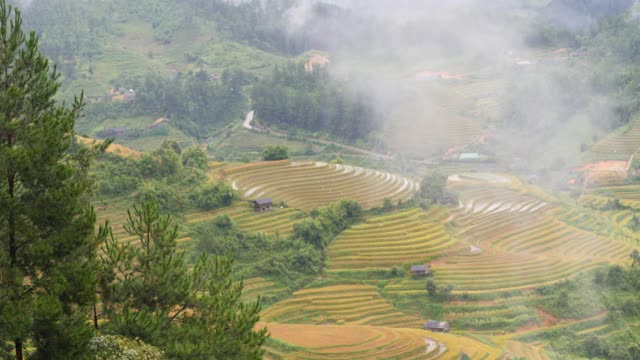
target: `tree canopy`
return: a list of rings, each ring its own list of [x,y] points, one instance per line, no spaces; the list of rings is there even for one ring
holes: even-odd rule
[[[289,158],[289,153],[287,145],[267,145],[263,150],[262,155],[262,159],[266,161],[271,161],[284,160]]]
[[[346,84],[330,78],[327,69],[314,69],[310,71],[306,70],[303,64],[290,63],[283,67],[276,67],[271,77],[258,83],[253,89],[252,94],[253,106],[260,121],[266,124],[280,125],[302,129],[315,132],[326,132],[340,139],[352,141],[365,137],[379,125],[371,99],[362,93],[355,92],[349,89]]]

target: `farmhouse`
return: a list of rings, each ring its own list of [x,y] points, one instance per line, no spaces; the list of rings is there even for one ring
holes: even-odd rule
[[[306,72],[312,72],[314,69],[319,68],[323,68],[327,66],[330,62],[328,58],[328,57],[319,54],[315,54],[304,64],[304,68]]]
[[[272,206],[272,200],[269,198],[261,198],[254,201],[254,210],[258,212],[262,212],[271,210]]]
[[[449,331],[451,327],[449,323],[448,322],[444,322],[433,320],[428,320],[423,326],[424,331],[425,330],[430,330],[436,332],[447,332]]]
[[[428,275],[430,271],[429,269],[429,265],[412,265],[410,271],[413,275],[420,276],[424,276]]]

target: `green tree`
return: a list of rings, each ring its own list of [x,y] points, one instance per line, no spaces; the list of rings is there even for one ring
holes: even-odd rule
[[[363,212],[362,206],[354,200],[339,200],[333,207],[337,213],[339,217],[346,220],[347,222],[352,223],[361,219]]]
[[[437,288],[436,284],[433,280],[429,279],[430,280],[427,280],[425,284],[425,288],[430,296],[435,296],[437,293]]]
[[[209,258],[203,255],[197,260],[192,270],[188,269],[184,253],[176,249],[177,228],[169,215],[161,216],[159,205],[150,197],[128,213],[128,219],[125,229],[129,235],[137,237],[140,241],[137,246],[118,242],[112,235],[103,243],[102,297],[106,314],[109,319],[106,330],[129,337],[137,337],[150,344],[162,348],[169,358],[258,359],[262,356],[261,346],[267,338],[266,329],[254,331],[254,327],[259,319],[260,301],[245,304],[240,301],[242,282],[236,282],[231,279],[233,259],[229,257],[219,257]]]
[[[149,180],[143,183],[136,195],[136,199],[140,201],[150,197],[155,199],[164,211],[181,212],[184,208],[186,204],[186,199],[182,192],[176,190],[176,188],[164,181]]]
[[[20,12],[0,0],[0,312],[0,343],[12,343],[16,359],[23,360],[25,344],[35,347],[31,359],[58,359],[81,358],[85,356],[92,331],[87,319],[95,299],[95,250],[94,231],[95,215],[86,195],[92,186],[87,173],[94,153],[91,149],[74,145],[74,125],[82,107],[82,97],[76,98],[71,107],[56,103],[55,97],[60,87],[59,75],[38,50],[38,39],[33,31],[28,35],[23,32]]]
[[[444,301],[449,301],[453,299],[453,294],[452,294],[454,286],[450,284],[445,284],[447,285],[441,286],[438,290],[439,295],[438,293],[440,299]]]
[[[192,168],[196,168],[205,171],[208,169],[208,159],[206,153],[198,146],[194,146],[186,149],[182,152],[182,162],[183,166]]]
[[[240,198],[238,193],[228,183],[220,181],[213,184],[206,184],[198,187],[188,195],[194,205],[203,210],[212,210],[217,208],[231,205],[233,201]]]
[[[440,203],[443,199],[445,192],[447,177],[444,175],[436,171],[434,171],[426,176],[421,180],[420,187],[420,197],[428,201],[432,204]]]
[[[329,206],[314,209],[310,213],[311,217],[306,219],[298,224],[294,224],[294,230],[293,237],[304,241],[315,246],[318,249],[322,250],[342,231],[350,224],[360,219],[362,214],[362,209],[359,203],[352,200],[342,200]]]
[[[285,145],[268,145],[263,149],[262,156],[263,160],[267,161],[271,161],[288,159],[289,157],[288,147]]]
[[[327,240],[325,235],[325,231],[321,223],[315,219],[309,218],[297,224],[294,224],[294,237],[303,240],[308,243],[313,245],[320,249],[324,249],[327,244]]]

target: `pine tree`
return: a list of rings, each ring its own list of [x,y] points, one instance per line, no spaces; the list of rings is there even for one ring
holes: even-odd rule
[[[227,257],[216,257],[212,259],[202,254],[191,271],[187,266],[184,252],[178,251],[176,241],[178,229],[169,215],[160,216],[160,208],[155,198],[147,198],[139,206],[134,205],[133,210],[128,212],[128,220],[125,229],[129,235],[136,237],[140,241],[135,245],[119,242],[110,235],[103,244],[101,287],[101,292],[104,310],[109,321],[104,330],[129,337],[137,337],[148,343],[163,349],[169,358],[202,359],[261,359],[263,352],[260,347],[266,339],[266,330],[255,331],[254,327],[259,319],[260,306],[258,301],[247,304],[241,303],[242,283],[233,281],[231,275],[233,260]]]
[[[38,50],[38,39],[33,31],[27,35],[22,30],[20,12],[0,0],[0,343],[12,343],[16,359],[22,360],[26,346],[36,349],[30,359],[55,359],[84,358],[92,332],[88,320],[91,306],[95,299],[95,243],[93,239],[95,215],[87,197],[91,184],[87,175],[92,156],[90,149],[74,148],[74,125],[82,106],[82,97],[75,99],[73,105],[58,104],[54,98],[60,86],[59,75]]]

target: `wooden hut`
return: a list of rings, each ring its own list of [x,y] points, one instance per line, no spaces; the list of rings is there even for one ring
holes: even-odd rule
[[[451,327],[450,323],[446,322],[439,321],[433,320],[428,320],[423,326],[424,331],[425,330],[430,330],[434,332],[447,332],[449,331]]]
[[[272,200],[269,198],[261,198],[254,201],[254,210],[257,212],[261,212],[268,211],[272,209]]]

